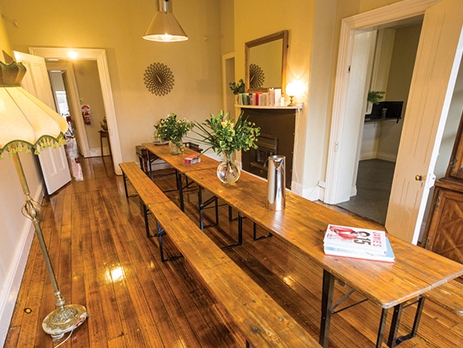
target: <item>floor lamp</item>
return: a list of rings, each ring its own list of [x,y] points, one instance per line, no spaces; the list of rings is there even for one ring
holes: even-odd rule
[[[45,261],[46,265],[54,290],[56,309],[47,315],[42,324],[43,331],[52,336],[53,340],[61,338],[66,333],[72,331],[83,323],[88,316],[84,306],[72,304],[65,306],[65,300],[61,295],[43,236],[39,222],[40,206],[30,196],[29,189],[20,160],[18,152],[39,153],[42,148],[49,147],[58,147],[64,144],[64,134],[67,130],[68,126],[64,118],[22,88],[20,83],[26,71],[24,64],[14,62],[7,65],[0,61],[0,160],[7,152],[13,159],[26,201],[21,213],[33,222],[35,230]]]

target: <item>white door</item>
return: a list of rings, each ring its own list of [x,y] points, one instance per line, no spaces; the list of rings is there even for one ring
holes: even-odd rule
[[[26,66],[27,72],[22,81],[22,87],[35,96],[54,110],[55,108],[46,66],[44,58],[19,52],[14,52],[16,61],[21,62]],[[58,148],[47,148],[41,151],[40,155],[38,156],[48,194],[51,194],[72,180],[71,179],[69,168],[64,148],[63,146]]]
[[[462,34],[463,22],[463,2],[459,0],[443,0],[426,10],[423,23],[404,121],[404,125],[398,155],[386,221],[386,228],[389,233],[409,242],[417,243],[430,187],[434,185],[435,177],[433,173],[455,83],[461,59],[463,42]]]

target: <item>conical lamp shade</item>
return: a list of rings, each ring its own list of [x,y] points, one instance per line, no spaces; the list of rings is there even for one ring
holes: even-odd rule
[[[161,42],[172,42],[185,41],[189,39],[186,34],[174,16],[171,12],[158,11],[156,12],[150,25],[144,35],[143,38],[147,40]]]

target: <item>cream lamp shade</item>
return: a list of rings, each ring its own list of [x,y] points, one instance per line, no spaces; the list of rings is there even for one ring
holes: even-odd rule
[[[21,63],[14,62],[8,65],[0,61],[0,159],[5,151],[11,154],[22,151],[31,152],[33,149],[36,154],[44,147],[56,147],[65,143],[64,138],[64,134],[68,128],[67,121],[57,113],[35,97],[22,88],[19,83],[27,70]]]

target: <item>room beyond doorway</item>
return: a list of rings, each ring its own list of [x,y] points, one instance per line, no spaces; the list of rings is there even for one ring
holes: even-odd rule
[[[352,197],[349,201],[337,204],[337,206],[351,212],[381,224],[385,224],[386,217],[389,199],[392,183],[395,166],[395,162],[393,162],[377,159],[371,159],[369,160],[363,160],[359,162],[357,182],[357,195]]]

